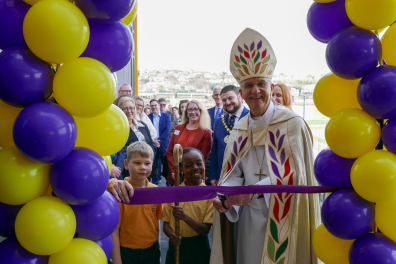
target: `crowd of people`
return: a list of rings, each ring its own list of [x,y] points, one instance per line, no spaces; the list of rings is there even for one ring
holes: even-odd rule
[[[276,194],[232,195],[208,200],[182,203],[177,206],[173,204],[141,205],[128,205],[134,188],[155,188],[162,178],[168,187],[175,185],[175,174],[172,148],[179,143],[183,149],[179,178],[181,186],[200,186],[211,185],[234,186],[252,185],[315,184],[312,172],[312,138],[303,119],[292,111],[292,100],[289,88],[284,84],[271,84],[272,71],[265,70],[258,75],[258,67],[249,76],[247,67],[244,75],[238,74],[234,75],[241,86],[215,86],[213,90],[214,107],[206,109],[199,100],[181,100],[178,106],[168,106],[164,98],[150,100],[148,105],[140,96],[132,96],[132,87],[124,83],[119,90],[119,97],[113,102],[126,114],[130,127],[130,134],[124,147],[112,156],[111,178],[108,189],[118,201],[124,201],[120,206],[120,222],[112,237],[114,242],[113,257],[114,264],[126,263],[160,263],[159,235],[160,231],[159,220],[164,220],[163,231],[170,239],[165,263],[175,263],[175,247],[180,245],[180,263],[263,263],[269,247],[275,247],[274,228],[283,230],[282,236],[287,237],[290,250],[276,253],[283,257],[298,260],[289,263],[318,263],[310,245],[312,232],[317,220],[316,200],[311,196],[300,194]],[[252,50],[255,42],[259,50],[264,44],[271,57],[267,59],[275,68],[276,58],[270,45],[261,34],[248,29],[243,34],[253,39]],[[175,216],[181,220],[181,236],[175,234]],[[211,250],[207,236],[213,224],[213,244]],[[232,51],[239,54],[241,49],[237,39]],[[267,224],[271,220],[271,237]],[[239,66],[231,63],[231,69]],[[298,220],[292,217],[298,214]],[[233,224],[238,222],[238,228]]]

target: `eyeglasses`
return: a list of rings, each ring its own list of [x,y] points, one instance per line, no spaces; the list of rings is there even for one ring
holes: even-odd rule
[[[132,90],[120,90],[121,92],[126,93],[132,93]]]
[[[126,112],[129,110],[129,111],[133,111],[135,109],[131,107],[127,108],[122,108],[123,111]]]
[[[165,104],[159,104],[162,106],[166,106],[166,102]]]
[[[268,84],[272,83],[271,82],[265,81],[260,81],[256,83],[248,83],[243,86],[243,88],[250,89],[251,89],[256,85],[260,88],[266,88]]]
[[[220,94],[213,94],[214,97],[220,97]]]
[[[187,113],[191,113],[195,112],[196,113],[200,111],[200,109],[198,108],[191,108],[193,109],[189,108],[187,109]]]
[[[157,107],[159,105],[156,104],[154,105],[150,105],[150,107]]]
[[[143,108],[143,105],[136,104],[136,107]]]

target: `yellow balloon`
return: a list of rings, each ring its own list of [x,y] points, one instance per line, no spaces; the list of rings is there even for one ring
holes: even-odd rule
[[[109,171],[109,176],[111,173],[112,161],[111,156],[102,156],[104,159],[108,167]]]
[[[383,58],[388,65],[396,66],[396,51],[394,47],[395,47],[396,43],[396,26],[394,23],[393,25],[389,27],[387,31],[384,34],[381,40],[382,44],[382,54]]]
[[[325,130],[325,137],[328,145],[333,152],[338,155],[345,158],[357,158],[374,149],[380,140],[381,132],[380,127],[375,118],[362,110],[350,108],[342,110],[334,115],[327,124]]]
[[[42,196],[31,201],[21,208],[17,216],[15,223],[15,230],[18,241],[25,249],[32,253],[39,255],[49,255],[54,254],[64,249],[72,240],[76,230],[76,219],[73,211],[69,205],[58,198],[54,197]]]
[[[74,238],[68,246],[61,251],[57,253],[50,256],[48,264],[72,264],[70,263],[77,264],[107,264],[107,258],[104,252],[101,247],[94,242],[86,239],[80,238]]]
[[[27,13],[24,20],[23,27],[23,32],[25,40],[29,48],[36,56],[45,61],[55,63],[64,63],[77,58],[84,52],[88,44],[90,33],[87,19],[79,8],[67,1],[63,0],[43,0],[33,5]]]
[[[104,112],[112,104],[116,94],[115,82],[111,72],[103,63],[91,58],[82,57],[62,65],[57,72],[54,79],[53,88],[54,96],[58,103],[72,115],[82,117],[94,117]]]
[[[137,0],[135,0],[135,1],[134,5],[132,9],[127,16],[122,19],[121,21],[128,26],[128,24],[129,26],[136,17],[137,13],[137,7],[138,5]]]
[[[343,79],[337,76],[333,73],[328,73],[319,80],[315,86],[313,94],[313,99],[316,106],[319,112],[328,117],[331,117],[341,110],[348,108],[354,108],[361,109],[357,97],[357,90],[360,79],[356,80],[349,80]]]
[[[396,210],[393,209],[396,208],[396,199],[392,199],[390,200],[386,200],[378,202],[375,206],[375,221],[378,227],[384,235],[393,240],[394,241],[396,241],[396,224],[395,226],[396,218]]]
[[[378,202],[383,200],[396,198],[396,155],[390,152],[382,150],[374,150],[358,158],[354,163],[351,170],[351,182],[356,192],[363,198],[372,202]]]
[[[328,231],[326,229],[322,223],[315,231],[313,237],[313,248],[315,253],[320,260],[327,264],[348,264],[349,262],[348,257],[350,248],[354,240],[346,240],[338,238],[334,236]]]
[[[91,118],[85,118],[73,117],[77,125],[78,133],[75,147],[84,147],[93,150],[103,156],[111,155],[118,152],[125,144],[129,136],[129,131],[130,129],[128,121],[121,109],[114,105],[111,105],[110,108],[98,116]]]
[[[30,160],[25,157],[14,147],[10,147],[8,148],[0,149],[0,202],[11,205],[19,205],[24,204],[42,195],[49,185],[49,174],[50,166],[49,164],[37,163]]]
[[[15,146],[14,144],[12,132],[14,123],[16,118],[22,110],[22,108],[17,108],[9,105],[0,100],[0,147],[5,148],[3,147]]]
[[[353,24],[364,29],[371,30],[375,30],[384,28],[390,25],[395,21],[396,17],[396,0],[346,0],[345,5],[347,14]]]

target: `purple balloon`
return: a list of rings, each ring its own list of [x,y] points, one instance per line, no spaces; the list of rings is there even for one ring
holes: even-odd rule
[[[15,223],[16,217],[18,213],[23,206],[24,205],[9,205],[2,203],[0,203],[0,236],[5,237],[15,237]]]
[[[55,74],[50,64],[39,59],[27,48],[15,47],[14,48],[10,48],[0,53],[0,99],[9,104],[16,107],[25,107],[36,102],[45,101],[51,94],[53,81]]]
[[[36,162],[45,163],[54,163],[66,157],[73,150],[77,136],[77,128],[73,117],[66,111],[58,105],[48,102],[40,102],[30,105],[23,109],[16,119],[13,128],[13,136],[15,144],[21,153],[28,158]]]
[[[356,159],[349,159],[341,157],[335,154],[330,148],[326,148],[319,153],[315,160],[314,167],[314,173],[317,180],[322,186],[347,186],[352,187],[350,176],[350,173],[352,166]]]
[[[376,233],[369,233],[357,239],[352,245],[349,251],[349,264],[380,264],[384,263],[389,264],[396,264],[396,244],[391,240],[382,234]]]
[[[36,255],[26,250],[21,246],[16,238],[8,238],[0,243],[0,263],[9,264],[48,264],[49,256]]]
[[[111,235],[103,239],[94,241],[97,244],[102,248],[106,255],[106,256],[108,260],[111,256],[113,248],[113,244]]]
[[[362,77],[378,66],[378,62],[381,60],[382,52],[382,48],[381,43],[377,36],[369,30],[365,30],[357,27],[351,27],[341,31],[330,40],[326,49],[326,60],[329,67],[333,73],[342,78],[347,79],[357,79]]]
[[[321,212],[322,220],[324,225],[329,232],[335,236],[344,239],[355,239],[371,231],[374,223],[374,204],[361,198],[353,189],[343,189],[334,192],[327,197],[323,204]]]
[[[390,119],[392,120],[388,120],[384,125],[382,131],[382,135],[381,135],[383,143],[387,150],[395,154],[396,154],[396,119]]]
[[[52,165],[50,171],[50,183],[53,190],[57,197],[70,204],[75,205],[81,205],[90,203],[99,198],[107,188],[109,176],[108,168],[104,159],[98,154],[92,150],[80,147],[72,150],[68,156]]]
[[[322,3],[314,2],[311,6],[308,12],[307,19],[308,29],[312,36],[317,40],[324,43],[328,43],[333,36],[342,29],[354,26],[347,15],[345,7],[345,0],[338,0],[338,1],[327,3]]]
[[[396,66],[385,65],[376,68],[371,71],[361,79],[358,88],[358,101],[364,111],[365,111],[374,117],[380,119],[390,119],[396,117],[396,78]]]
[[[89,204],[83,205],[71,205],[76,217],[77,224],[76,231],[76,235],[81,238],[85,238],[93,241],[102,239],[107,237],[112,234],[116,227],[117,227],[120,215],[119,207],[117,202],[113,196],[109,192],[105,191],[100,198]]]
[[[113,0],[109,1],[97,0],[75,0],[76,5],[78,6],[87,18],[89,20],[99,23],[112,23],[120,20],[127,16],[132,9],[135,0]]]
[[[23,34],[23,22],[26,14],[31,6],[21,0],[0,0],[0,49],[4,50],[11,47],[27,47]]]
[[[109,24],[103,24],[90,21],[89,23],[90,31],[90,37],[88,45],[81,57],[89,57],[98,60],[107,66],[112,73],[120,70],[126,66],[132,57],[133,45],[132,34],[126,25],[122,22],[117,22]]]

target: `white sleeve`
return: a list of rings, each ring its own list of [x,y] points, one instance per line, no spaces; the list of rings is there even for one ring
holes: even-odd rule
[[[242,168],[242,164],[240,162],[234,169],[228,177],[226,182],[223,183],[222,186],[243,186],[244,184],[244,180]],[[234,205],[232,209],[229,211],[225,213],[230,222],[237,222],[239,218],[238,214],[240,206],[238,206]]]
[[[144,121],[147,125],[149,129],[150,133],[151,136],[154,141],[157,137],[157,132],[151,121],[148,117],[147,115],[143,115],[143,123]]]

